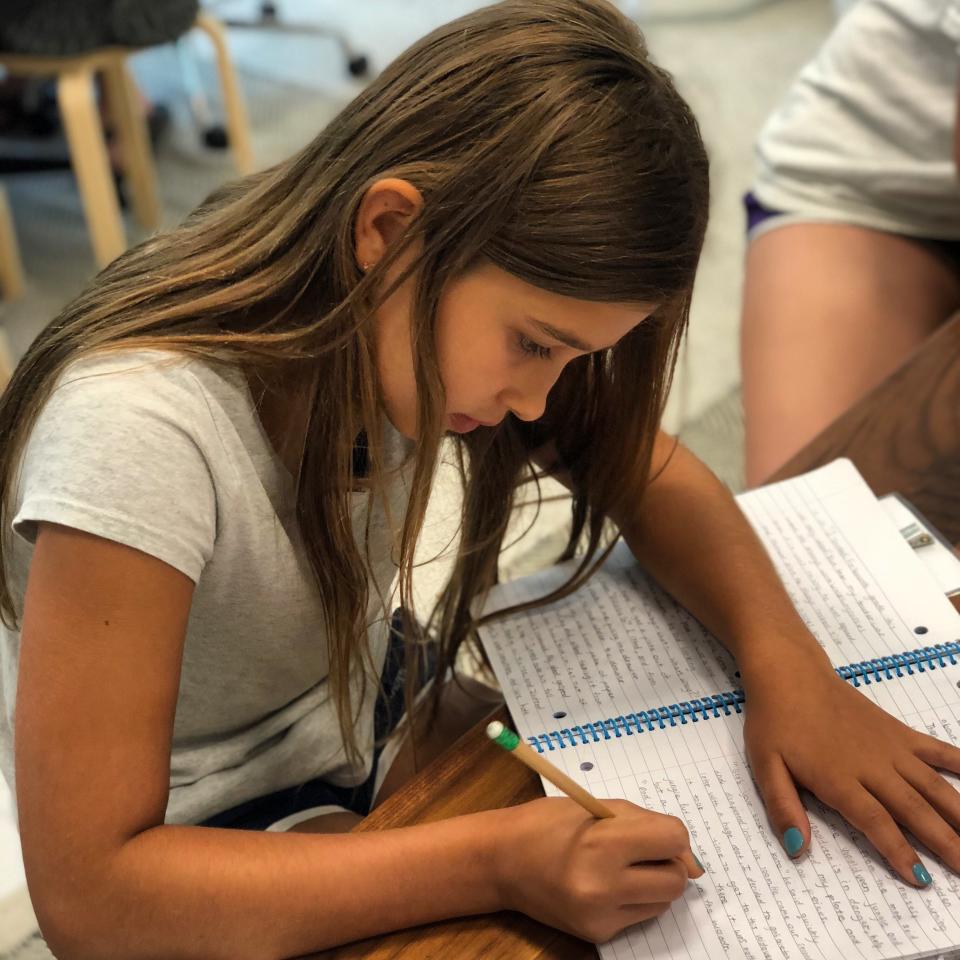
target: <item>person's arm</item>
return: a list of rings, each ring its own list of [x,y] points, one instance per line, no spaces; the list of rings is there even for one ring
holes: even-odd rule
[[[808,655],[812,663],[829,671],[830,662],[797,613],[764,549],[728,490],[699,459],[662,430],[656,439],[651,468],[653,479],[642,497],[626,498],[623,507],[611,517],[635,557],[657,582],[722,642],[742,667],[756,661],[758,671],[775,653],[768,640],[772,632],[789,640]],[[552,446],[536,453],[535,462],[547,472],[557,461]],[[626,489],[643,489],[643,478],[626,479]],[[553,475],[570,488],[570,475],[562,472]]]
[[[913,870],[920,860],[897,825],[902,823],[955,870],[960,871],[960,795],[933,768],[940,766],[960,773],[960,749],[914,731],[890,716],[837,676],[824,652],[799,616],[764,549],[730,493],[696,457],[663,432],[656,441],[649,487],[613,516],[632,552],[649,573],[727,647],[737,660],[747,701],[745,730],[748,755],[773,828],[793,856],[810,844],[810,826],[797,789],[805,786],[862,831],[901,876],[913,885],[924,886],[923,875]],[[632,486],[641,491],[642,478],[634,478]],[[548,465],[549,456],[536,459]]]
[[[283,834],[165,825],[171,742],[182,650],[193,590],[190,578],[146,553],[65,527],[42,523],[33,555],[25,601],[16,714],[16,790],[27,879],[42,931],[60,960],[163,958],[254,960],[299,956],[355,939],[449,917],[513,908],[584,937],[605,940],[627,925],[662,912],[685,888],[688,872],[677,859],[638,868],[637,861],[689,857],[689,839],[680,821],[620,803],[614,820],[595,821],[571,800],[551,799],[404,829],[356,835]]]
[[[743,673],[761,672],[769,661],[781,653],[780,646],[788,642],[809,657],[811,665],[832,672],[829,659],[805,625],[791,601],[769,557],[729,491],[697,457],[662,431],[657,437],[651,473],[655,478],[643,498],[628,502],[621,513],[612,517],[637,560],[677,601],[689,611],[733,654]]]

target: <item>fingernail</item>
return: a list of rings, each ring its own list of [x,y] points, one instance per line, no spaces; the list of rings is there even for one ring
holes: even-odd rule
[[[784,832],[783,839],[784,846],[789,856],[794,857],[799,853],[803,846],[803,836],[800,830],[795,827],[790,827]]]
[[[701,871],[705,872],[705,868],[696,854],[691,852],[694,860],[697,866]]]
[[[912,871],[915,878],[918,883],[925,887],[930,885],[932,882],[932,877],[923,865],[918,862],[913,866]]]

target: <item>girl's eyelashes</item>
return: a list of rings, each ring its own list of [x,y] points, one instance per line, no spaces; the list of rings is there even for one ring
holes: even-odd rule
[[[551,355],[551,348],[542,346],[523,334],[518,334],[518,340],[520,348],[524,353],[532,355],[542,359],[550,359]]]

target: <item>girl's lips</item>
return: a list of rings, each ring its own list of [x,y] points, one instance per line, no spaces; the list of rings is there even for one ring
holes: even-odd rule
[[[467,433],[481,426],[481,422],[475,419],[462,414],[454,413],[449,416],[451,427],[456,433]]]

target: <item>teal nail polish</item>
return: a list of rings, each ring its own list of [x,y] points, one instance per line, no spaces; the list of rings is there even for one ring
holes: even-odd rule
[[[923,886],[929,886],[932,882],[932,877],[921,863],[916,863],[912,869],[913,874],[918,883],[919,883]]]
[[[697,854],[692,854],[694,860],[696,864],[700,870],[705,870],[700,860],[696,855]]]
[[[790,827],[784,832],[783,839],[783,843],[787,853],[792,857],[799,853],[803,846],[803,836],[800,830],[795,827]]]

